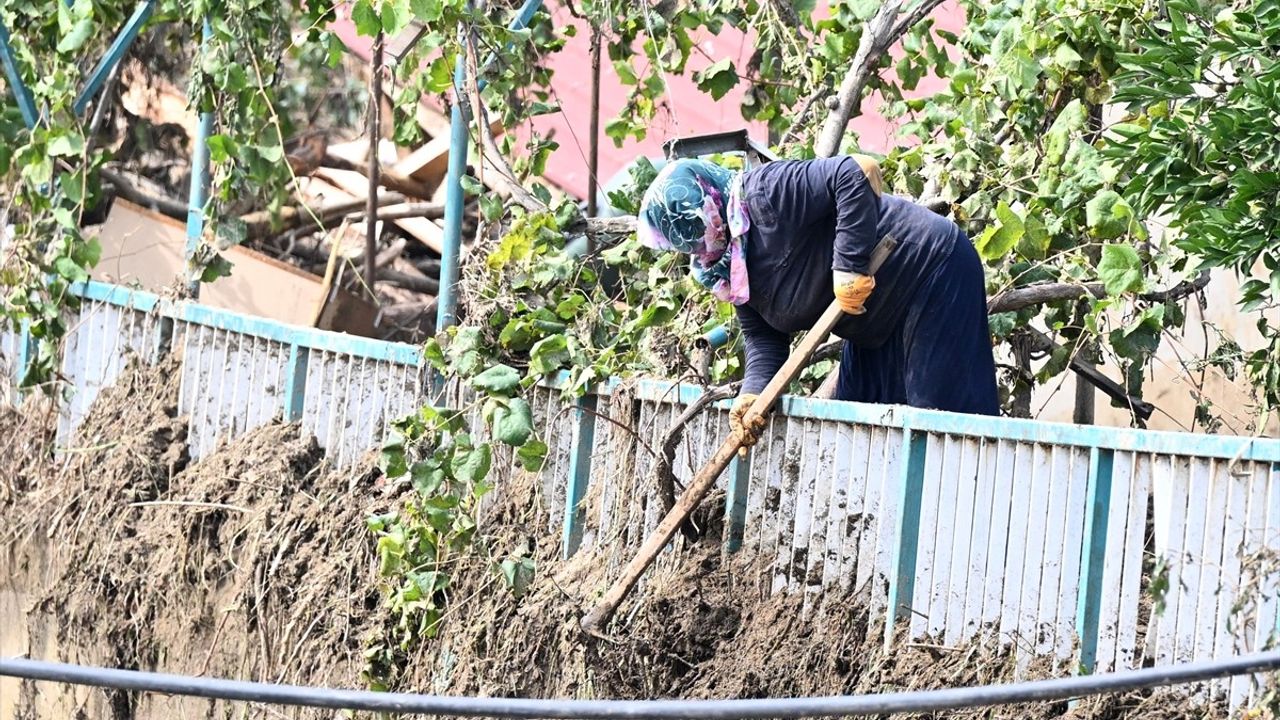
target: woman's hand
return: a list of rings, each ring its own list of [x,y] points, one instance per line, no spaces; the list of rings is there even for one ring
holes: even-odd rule
[[[745,454],[745,449],[753,446],[758,440],[766,425],[765,418],[759,415],[754,415],[747,421],[747,414],[758,397],[756,394],[745,393],[739,395],[730,411],[730,424],[731,430],[743,447],[739,454]]]
[[[839,271],[833,271],[833,282],[835,299],[846,314],[859,315],[866,313],[865,303],[875,285],[874,277],[851,272]]]

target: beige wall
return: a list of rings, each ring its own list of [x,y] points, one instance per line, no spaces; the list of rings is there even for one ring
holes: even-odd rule
[[[1242,314],[1236,302],[1241,282],[1232,272],[1214,271],[1205,290],[1206,306],[1202,311],[1194,298],[1183,302],[1187,317],[1184,329],[1163,337],[1142,396],[1158,408],[1147,425],[1150,429],[1171,430],[1193,429],[1200,369],[1189,374],[1181,363],[1193,363],[1215,349],[1219,342],[1217,334],[1208,329],[1206,342],[1206,321],[1217,327],[1225,336],[1233,339],[1247,352],[1264,347],[1262,336],[1256,328],[1259,313]],[[1249,385],[1241,373],[1233,381],[1217,368],[1205,368],[1202,392],[1214,405],[1212,412],[1224,422],[1219,432],[1234,434],[1253,434],[1249,427],[1258,420]],[[1072,372],[1033,393],[1032,414],[1043,420],[1072,422],[1076,377]],[[1128,410],[1110,407],[1110,399],[1098,392],[1096,396],[1096,421],[1098,425],[1127,426],[1131,424]],[[1280,417],[1273,413],[1265,429],[1268,436],[1280,436]],[[1102,370],[1118,382],[1121,378],[1120,370],[1109,362]],[[1273,311],[1267,315],[1273,324],[1280,325],[1280,313]],[[1195,431],[1205,431],[1202,425],[1194,424]]]

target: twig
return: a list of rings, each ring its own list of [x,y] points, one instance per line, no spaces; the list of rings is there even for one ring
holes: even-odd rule
[[[736,395],[740,382],[711,389],[705,392],[687,407],[668,429],[663,439],[657,462],[654,469],[664,514],[670,511],[675,503],[675,479],[672,469],[676,447],[682,438],[685,426],[705,408],[712,403]],[[685,529],[687,535],[693,528],[686,522]]]
[[[128,504],[129,507],[168,506],[231,510],[247,514],[251,512],[248,509],[236,506],[219,503],[194,501],[141,501]]]

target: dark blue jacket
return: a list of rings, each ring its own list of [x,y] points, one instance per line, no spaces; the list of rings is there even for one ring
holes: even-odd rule
[[[867,312],[859,316],[845,315],[837,325],[834,333],[860,347],[880,347],[906,315],[923,281],[949,256],[957,241],[969,242],[957,225],[921,206],[894,196],[876,197],[856,161],[848,156],[827,159],[771,162],[746,173],[743,189],[751,221],[746,254],[750,289],[750,302],[736,307],[744,338],[748,366],[742,392],[759,393],[789,356],[790,335],[810,329],[834,300],[832,270],[866,273],[871,250],[888,233],[895,237],[899,246],[875,275],[876,284],[866,304]]]

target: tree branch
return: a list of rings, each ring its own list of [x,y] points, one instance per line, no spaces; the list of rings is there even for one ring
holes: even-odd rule
[[[993,314],[1017,311],[1031,306],[1081,298],[1087,294],[1099,298],[1107,297],[1104,285],[1100,283],[1073,284],[1069,283],[1042,283],[1007,290],[991,298],[988,303],[988,313]],[[1208,271],[1204,271],[1193,281],[1184,281],[1171,288],[1140,294],[1139,299],[1152,302],[1165,302],[1174,301],[1198,292],[1208,285],[1209,279]]]
[[[101,177],[111,183],[117,196],[138,205],[176,219],[185,220],[187,216],[188,208],[186,203],[170,197],[149,194],[142,190],[123,174],[112,169],[103,167],[100,171]]]
[[[880,58],[901,36],[938,6],[943,0],[922,0],[899,19],[903,0],[885,0],[877,12],[865,25],[858,49],[835,97],[836,103],[823,125],[815,145],[817,157],[831,157],[838,152],[849,121],[860,108],[863,90],[873,74]]]

